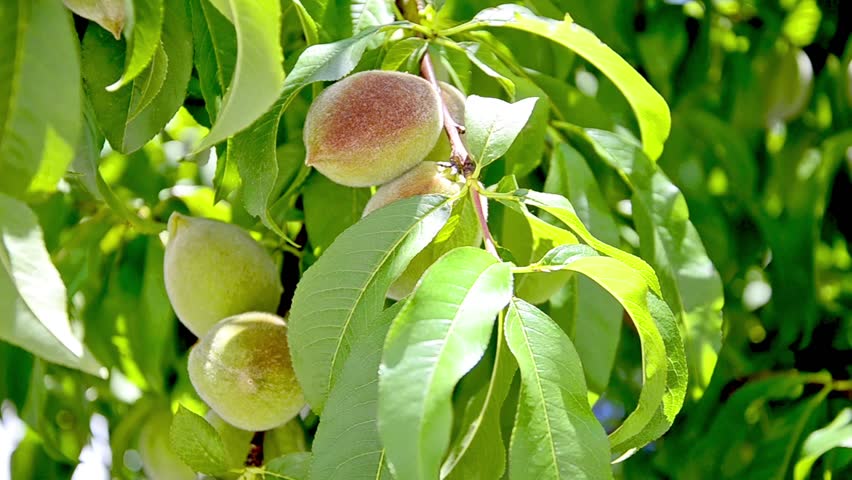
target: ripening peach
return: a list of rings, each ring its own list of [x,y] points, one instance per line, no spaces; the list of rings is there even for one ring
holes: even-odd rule
[[[366,71],[351,75],[327,88],[312,104],[306,118],[304,128],[304,142],[306,150],[306,164],[314,167],[330,179],[342,185],[360,187],[383,184],[397,177],[423,160],[438,140],[443,124],[439,96],[430,83],[419,77],[407,73],[386,71]]]

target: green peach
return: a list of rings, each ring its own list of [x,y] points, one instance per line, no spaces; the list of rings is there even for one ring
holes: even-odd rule
[[[319,95],[310,107],[305,122],[303,134],[306,151],[306,164],[312,166],[333,181],[347,186],[360,187],[383,184],[397,177],[417,164],[426,156],[438,140],[443,124],[439,96],[430,83],[419,77],[407,73],[373,70],[354,74],[330,86]]]
[[[216,323],[226,317],[249,311],[262,311],[275,312],[283,290],[277,266],[265,250],[240,227],[213,220],[186,216],[175,212],[168,221],[169,239],[165,249],[164,270],[165,284],[169,299],[178,317],[187,328],[200,338]]]
[[[190,380],[199,396],[226,422],[241,429],[251,431],[265,431],[281,426],[296,416],[305,403],[301,389],[296,379],[289,352],[286,321],[276,315],[260,312],[249,312],[227,318],[213,326],[190,352],[188,366]]]

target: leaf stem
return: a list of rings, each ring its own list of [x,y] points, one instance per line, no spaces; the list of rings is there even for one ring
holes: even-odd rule
[[[495,243],[488,226],[483,203],[488,201],[479,192],[477,180],[474,188],[471,191],[470,197],[476,211],[481,231],[482,231],[485,250],[495,257],[499,260],[502,260],[496,248]]]

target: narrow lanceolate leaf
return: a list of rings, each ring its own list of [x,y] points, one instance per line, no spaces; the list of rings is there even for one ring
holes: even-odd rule
[[[0,193],[0,339],[21,347],[46,360],[97,375],[100,367],[71,331],[66,306],[67,302],[66,289],[58,272],[52,263],[43,241],[42,233],[35,215],[24,203]]]
[[[113,34],[116,40],[120,39],[126,20],[126,2],[123,0],[63,0],[64,5],[77,15],[95,22],[108,31]]]
[[[676,356],[677,350],[675,343],[681,341],[674,334],[665,318],[661,318],[661,328],[652,314],[647,283],[639,273],[624,263],[613,258],[593,255],[593,250],[583,245],[565,245],[557,248],[547,254],[537,266],[551,271],[566,270],[581,273],[595,282],[611,294],[627,312],[636,327],[642,349],[643,385],[637,407],[610,436],[610,443],[613,454],[619,455],[635,447],[630,440],[657,424],[656,416],[661,407],[665,409],[664,413],[672,418],[682,403],[682,388],[675,387],[671,404],[672,408],[667,409],[664,401],[668,388],[669,361],[677,363],[677,373],[684,374],[682,360],[668,357],[667,345],[660,330],[666,328],[666,337],[671,343],[672,354]]]
[[[358,33],[368,28],[394,22],[394,14],[390,3],[385,0],[352,0],[351,5],[352,27],[353,33]]]
[[[278,161],[276,155],[277,136],[280,117],[298,93],[306,86],[314,82],[336,80],[341,78],[355,68],[365,49],[370,38],[381,29],[369,28],[353,37],[330,44],[313,45],[303,52],[285,81],[282,93],[277,102],[247,130],[234,136],[229,146],[228,156],[237,163],[244,186],[243,194],[246,210],[251,214],[259,217],[270,228],[282,234],[279,227],[274,224],[266,213],[278,173]]]
[[[0,67],[0,173],[0,191],[19,196],[28,190],[33,179],[37,179],[38,190],[53,190],[73,157],[81,129],[81,103],[78,54],[70,14],[57,2],[49,0],[5,0],[0,12]]]
[[[131,82],[148,66],[160,44],[164,19],[164,0],[134,0],[131,2],[133,9],[133,20],[127,24],[129,28],[125,31],[125,35],[128,39],[126,61],[124,72],[116,82],[106,87],[108,91],[115,91]]]
[[[480,97],[472,94],[466,101],[465,110],[465,116],[466,138],[470,153],[475,161],[481,166],[487,165],[505,154],[527,122],[538,98],[528,98],[512,104],[493,98]]]
[[[339,378],[354,342],[373,328],[384,306],[385,295],[392,281],[402,273],[410,260],[431,241],[448,219],[451,211],[449,198],[436,195],[414,197],[394,204],[364,219],[342,233],[314,265],[305,272],[294,295],[290,316],[288,337],[294,368],[306,398],[314,411],[322,412],[329,393]]]
[[[244,129],[250,125],[272,106],[279,96],[284,81],[283,54],[280,43],[280,3],[275,0],[213,0],[211,3],[234,24],[237,38],[237,58],[232,81],[226,93],[218,116],[208,135],[196,150],[204,150]]]
[[[663,296],[676,314],[684,332],[688,359],[697,395],[701,394],[709,383],[721,344],[723,293],[721,278],[708,256],[697,231],[691,222],[685,198],[678,188],[648,159],[637,145],[613,133],[597,130],[587,130],[588,137],[592,139],[596,152],[601,159],[617,171],[633,191],[631,198],[634,218],[640,238],[640,252],[653,266],[660,278]]]
[[[199,84],[207,111],[212,121],[216,119],[226,90],[232,79],[237,55],[236,33],[233,24],[226,19],[216,8],[211,5],[209,0],[190,0],[193,34],[195,67],[198,72]]]
[[[496,315],[510,301],[512,289],[510,264],[501,262],[483,250],[471,247],[462,247],[449,252],[428,269],[405,306],[394,320],[386,340],[379,375],[379,431],[396,478],[415,479],[438,479],[441,462],[449,445],[452,422],[452,392],[460,378],[478,363],[487,348]]]
[[[794,480],[804,480],[810,476],[811,469],[818,458],[827,452],[835,448],[852,448],[852,408],[847,407],[840,411],[836,418],[826,426],[812,432],[805,440],[802,446],[800,457],[794,468]]]
[[[404,304],[404,299],[381,313],[374,327],[355,342],[342,370],[341,377],[329,394],[327,405],[312,445],[313,459],[310,478],[315,480],[332,479],[357,479],[374,480],[384,478],[391,479],[377,426],[378,406],[378,373],[385,337],[391,322]]]
[[[103,29],[90,25],[84,34],[82,49],[82,74],[87,94],[96,116],[97,122],[113,149],[126,153],[136,151],[162,130],[183,103],[192,68],[192,32],[190,27],[187,6],[180,2],[168,2],[165,6],[165,16],[161,38],[163,57],[150,64],[145,71],[134,79],[131,85],[127,85],[113,92],[109,92],[104,89],[122,70],[124,63],[124,46],[110,37]],[[160,83],[161,71],[155,72],[164,66],[166,71],[159,88],[152,84]]]
[[[469,22],[446,31],[445,34],[452,34],[485,27],[503,27],[524,31],[547,38],[572,50],[596,67],[614,83],[626,98],[636,115],[642,138],[644,150],[652,160],[656,160],[662,152],[664,143],[669,133],[671,122],[669,109],[664,99],[644,78],[616,53],[601,41],[590,31],[573,22],[569,17],[562,21],[536,16],[527,8],[516,5],[507,4],[481,11]]]
[[[502,318],[498,318],[498,328],[496,354],[490,373],[490,381],[472,397],[465,409],[461,422],[463,426],[450,448],[446,459],[441,468],[441,477],[450,480],[463,480],[473,478],[502,478],[506,467],[506,447],[503,442],[503,433],[501,427],[501,410],[512,383],[517,367],[517,363],[506,345],[503,329]]]
[[[425,39],[417,37],[408,37],[394,44],[388,51],[383,60],[382,67],[383,70],[398,70],[402,67],[407,67],[421,57],[423,52],[428,45]]]
[[[647,298],[649,310],[662,336],[668,361],[666,388],[662,403],[658,408],[651,420],[645,427],[633,435],[610,445],[613,451],[622,454],[618,461],[623,461],[639,449],[660,437],[668,431],[682,407],[686,394],[688,382],[687,359],[683,343],[674,314],[666,303],[655,295],[648,293]]]
[[[516,298],[510,304],[505,322],[505,335],[507,343],[518,363],[521,375],[521,385],[516,416],[511,438],[509,457],[509,479],[591,479],[595,480],[611,478],[609,447],[603,426],[596,419],[587,400],[587,391],[580,359],[569,338],[555,322],[534,306]]]
[[[576,295],[565,296],[566,311],[575,313],[571,337],[583,363],[589,389],[600,394],[606,389],[614,363],[622,324],[622,310],[617,301],[588,279],[578,278],[576,282]],[[547,192],[564,195],[574,207],[578,216],[596,238],[610,245],[618,245],[619,235],[617,226],[593,172],[581,154],[566,144],[561,144],[554,147],[544,188]],[[551,316],[558,321],[558,317],[551,310]]]
[[[604,254],[621,261],[639,273],[654,293],[661,295],[660,283],[652,267],[642,259],[601,241],[592,235],[583,224],[569,201],[562,196],[525,190],[520,190],[515,193],[528,205],[538,207],[554,216],[562,222],[587,244]]]
[[[227,469],[227,458],[224,443],[217,430],[202,417],[181,406],[180,406],[171,423],[169,434],[170,448],[189,466],[196,471],[209,474],[224,473]]]

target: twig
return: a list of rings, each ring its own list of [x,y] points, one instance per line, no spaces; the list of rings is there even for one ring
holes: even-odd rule
[[[475,164],[471,159],[467,150],[459,134],[464,133],[464,127],[458,124],[452,117],[447,106],[447,105],[441,100],[444,129],[448,137],[451,148],[451,159],[456,165],[458,169],[465,177],[469,177],[475,170]],[[421,60],[421,75],[432,84],[441,99],[441,90],[435,75],[434,70],[428,50],[424,54]]]
[[[262,466],[264,457],[263,445],[265,434],[264,430],[263,431],[255,432],[251,441],[251,448],[245,461],[245,465],[251,467],[257,467]]]

